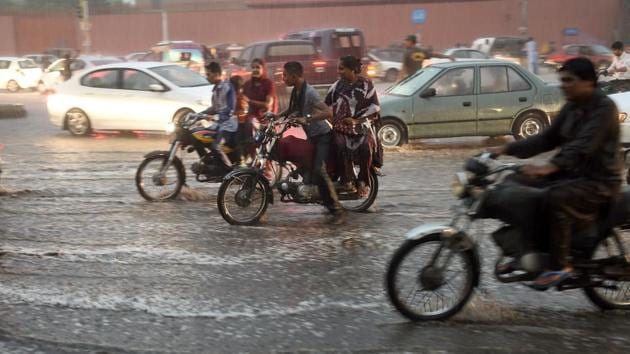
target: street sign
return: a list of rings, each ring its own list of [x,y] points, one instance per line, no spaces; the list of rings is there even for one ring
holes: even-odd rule
[[[577,28],[565,28],[563,31],[564,36],[578,36],[579,34],[579,29]]]
[[[427,13],[425,9],[415,9],[417,10],[413,10],[411,15],[412,23],[417,24],[422,24],[426,23]]]

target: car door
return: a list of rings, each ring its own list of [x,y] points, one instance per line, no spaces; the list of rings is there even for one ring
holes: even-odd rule
[[[77,100],[77,106],[83,110],[88,116],[94,129],[126,129],[129,125],[125,124],[125,120],[120,118],[126,113],[126,103],[122,98],[122,94],[120,88],[120,69],[104,69],[90,72],[81,78],[80,82],[81,86],[81,90],[77,93],[79,100]]]
[[[478,130],[480,135],[493,135],[510,134],[514,118],[518,115],[518,113],[533,105],[535,97],[535,86],[518,70],[514,67],[506,65],[488,65],[479,67],[479,74],[480,80],[478,100]]]
[[[427,87],[436,91],[431,97],[422,97],[427,88],[415,94],[413,110],[413,122],[409,127],[412,131],[412,135],[425,138],[436,137],[453,137],[471,135],[475,135],[477,130],[476,114],[477,110],[477,104],[475,94],[475,69],[474,66],[454,67],[444,72]]]
[[[144,72],[133,69],[124,69],[122,72],[122,85],[120,90],[120,105],[125,105],[125,111],[122,115],[120,124],[129,130],[158,130],[163,131],[173,115],[173,108],[171,103],[168,99],[169,94],[165,91],[156,91],[152,90],[151,85],[158,85],[166,89],[168,88],[155,78]]]

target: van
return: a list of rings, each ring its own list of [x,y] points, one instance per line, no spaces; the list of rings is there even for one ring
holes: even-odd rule
[[[284,39],[307,40],[312,41],[320,54],[324,59],[335,60],[347,55],[352,55],[358,58],[364,58],[367,54],[365,39],[361,30],[356,28],[327,28],[321,29],[306,30],[289,33],[284,36]]]
[[[502,36],[500,37],[491,37],[479,38],[473,41],[471,48],[478,50],[493,58],[498,59],[506,60],[520,65],[525,56],[524,51],[524,47],[527,39],[523,37],[518,37]]]

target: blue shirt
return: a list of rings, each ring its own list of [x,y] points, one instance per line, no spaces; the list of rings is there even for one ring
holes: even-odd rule
[[[238,120],[234,113],[236,98],[235,91],[231,83],[227,80],[226,80],[214,85],[212,93],[212,106],[200,113],[211,115],[218,115],[218,120],[219,130],[223,131],[234,132],[237,130],[238,124]]]

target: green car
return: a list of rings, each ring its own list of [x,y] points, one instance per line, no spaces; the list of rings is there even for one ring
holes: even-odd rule
[[[564,102],[564,97],[558,86],[549,85],[533,74],[519,66],[505,61],[491,60],[480,61],[458,61],[431,65],[386,90],[385,94],[380,96],[382,125],[379,131],[379,135],[384,146],[392,147],[401,145],[412,139],[472,136],[497,136],[511,134],[518,140],[540,133],[560,110]]]

